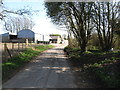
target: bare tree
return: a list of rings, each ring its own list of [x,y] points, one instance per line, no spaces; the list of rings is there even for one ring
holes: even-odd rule
[[[27,8],[24,7],[23,9],[15,10],[10,10],[4,7],[4,1],[2,0],[0,0],[0,9],[1,7],[0,12],[0,20],[2,20],[4,22],[5,30],[12,32],[17,32],[23,29],[32,29],[33,25],[34,27],[34,22],[30,18],[33,14],[34,12],[38,12],[38,10],[33,10],[30,8],[29,7]],[[13,15],[17,15],[19,17],[13,17]]]
[[[34,23],[31,19],[24,17],[9,17],[5,22],[5,29],[8,31],[16,33],[23,29],[32,29],[33,25],[34,27]]]
[[[100,44],[101,48],[103,51],[107,51],[111,49],[113,46],[113,41],[114,33],[113,33],[115,29],[115,26],[116,20],[119,16],[119,8],[116,7],[119,5],[119,2],[114,2],[116,3],[110,2],[96,2],[98,3],[94,3],[94,14],[93,19],[96,26],[96,30],[98,34]]]

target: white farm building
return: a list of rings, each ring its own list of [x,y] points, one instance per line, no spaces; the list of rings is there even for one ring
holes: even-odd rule
[[[50,37],[51,37],[50,41],[51,43],[55,43],[59,44],[62,43],[62,39],[60,35],[58,34],[59,35],[55,34],[51,34]]]
[[[24,30],[19,31],[17,35],[17,36],[20,40],[21,38],[23,42],[24,40],[24,43],[27,38],[29,42],[33,42],[37,43],[43,41],[41,42],[45,41],[43,42],[49,42],[50,37],[48,36],[50,35],[44,35],[39,33],[35,33],[31,30],[27,29],[22,29]]]
[[[54,43],[61,43],[62,41],[62,39],[60,35],[50,35],[44,34],[36,33],[29,29],[22,29],[24,30],[20,30],[17,34],[11,33],[5,33],[0,35],[2,38],[2,42],[11,43],[9,42],[19,43],[17,42],[21,43],[25,43],[26,42],[26,38],[30,44],[32,42],[37,43],[41,43],[45,44]]]

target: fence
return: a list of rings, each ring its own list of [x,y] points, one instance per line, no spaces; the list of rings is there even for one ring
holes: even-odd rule
[[[2,51],[2,61],[5,62],[6,61],[13,56],[17,54],[26,48],[31,47],[33,47],[41,44],[29,43],[1,43],[2,48],[1,53]]]

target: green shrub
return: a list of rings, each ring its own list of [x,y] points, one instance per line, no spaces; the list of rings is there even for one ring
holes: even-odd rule
[[[115,87],[119,88],[120,86],[120,71],[119,73],[120,67],[120,51],[116,51],[104,52],[100,50],[90,50],[83,53],[83,55],[80,54],[80,49],[67,47],[64,49],[67,53],[68,51],[68,57],[71,59],[69,59],[73,66],[74,67],[80,68],[81,69],[85,72],[90,73],[94,74],[92,75],[100,79],[105,86],[111,88],[117,88]]]

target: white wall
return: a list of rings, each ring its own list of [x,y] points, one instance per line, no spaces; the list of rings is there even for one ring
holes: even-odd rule
[[[44,41],[49,41],[50,37],[49,35],[44,35]]]
[[[37,41],[41,41],[42,39],[42,35],[38,33],[35,33],[35,41],[37,44]]]
[[[43,34],[35,33],[35,42],[37,42],[37,40],[40,41],[49,41],[50,37],[49,35]]]

